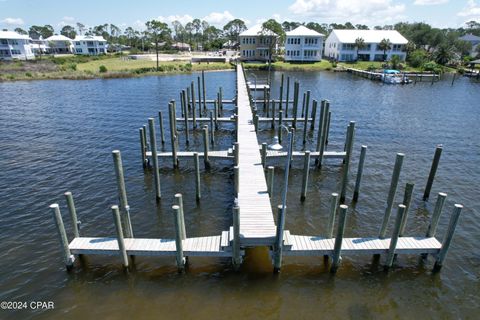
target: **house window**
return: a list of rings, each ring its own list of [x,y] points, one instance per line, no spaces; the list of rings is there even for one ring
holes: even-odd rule
[[[93,46],[94,44],[94,42],[92,41],[87,41],[87,46]]]
[[[4,45],[8,45],[8,40],[6,39],[0,39],[0,44]]]
[[[79,53],[83,53],[83,52],[82,48],[76,48],[76,52]]]
[[[20,55],[21,54],[20,50],[16,50],[14,49],[12,50],[11,51],[12,55]]]

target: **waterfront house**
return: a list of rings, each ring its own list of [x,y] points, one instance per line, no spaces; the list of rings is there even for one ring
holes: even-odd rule
[[[74,52],[74,49],[72,39],[69,38],[63,35],[54,35],[45,39],[50,49],[51,53],[58,54],[69,54]]]
[[[107,51],[107,41],[101,36],[95,36],[77,35],[73,41],[73,45],[75,50],[74,54],[85,55],[96,55],[105,54]]]
[[[470,43],[471,43],[472,47],[470,51],[470,56],[475,57],[480,54],[477,50],[480,43],[480,37],[476,36],[472,34],[467,34],[463,36],[458,39],[461,40],[466,41]]]
[[[37,56],[47,54],[50,52],[50,48],[46,40],[44,40],[41,36],[37,39],[31,38],[30,41],[30,45],[31,49],[35,56]]]
[[[22,60],[31,60],[36,58],[34,54],[30,43],[31,39],[28,35],[22,35],[12,31],[0,31],[0,60],[11,60],[15,59]]]
[[[276,39],[278,35],[270,31],[262,32],[262,25],[257,25],[239,34],[240,52],[240,59],[243,61],[268,61],[270,53],[270,49],[272,49],[276,52],[278,45]]]
[[[404,62],[406,57],[405,46],[408,42],[397,30],[352,30],[346,29],[344,30],[333,30],[325,42],[325,57],[339,61],[354,61],[358,60],[365,61],[384,61],[385,59],[383,50],[378,47],[383,38],[389,40],[391,49],[386,51],[386,60],[390,60],[393,55],[397,55]],[[358,57],[357,54],[357,47],[355,43],[358,38],[363,39],[364,45],[362,48],[358,48]]]
[[[313,30],[309,29],[304,26],[300,26],[295,29],[286,33],[285,48],[285,61],[310,61],[308,62],[320,61],[322,56],[323,42],[324,35]]]

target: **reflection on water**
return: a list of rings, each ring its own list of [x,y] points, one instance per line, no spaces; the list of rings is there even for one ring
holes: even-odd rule
[[[478,187],[480,151],[478,102],[480,96],[477,84],[461,78],[451,87],[449,81],[402,86],[389,86],[344,74],[324,73],[288,73],[291,78],[301,80],[301,90],[311,90],[313,99],[330,99],[332,116],[329,150],[342,150],[349,120],[355,120],[357,129],[347,202],[350,207],[346,236],[373,236],[379,231],[396,152],[406,153],[397,199],[402,199],[405,182],[416,183],[406,235],[423,235],[428,225],[435,197],[424,203],[421,198],[436,144],[444,144],[444,150],[432,193],[448,192],[447,201],[437,235],[443,237],[454,202],[466,205],[442,273],[431,274],[432,260],[423,263],[415,256],[400,256],[394,269],[388,273],[382,272],[382,262],[367,256],[345,256],[336,276],[332,276],[323,258],[285,257],[281,275],[272,275],[269,258],[262,248],[249,251],[240,272],[235,272],[227,259],[191,258],[187,273],[179,276],[173,258],[136,257],[134,269],[124,274],[118,256],[84,256],[70,274],[65,272],[48,204],[60,202],[69,236],[71,232],[63,191],[73,191],[83,236],[110,236],[115,233],[109,205],[117,202],[115,179],[110,152],[114,149],[121,149],[134,231],[137,237],[174,237],[172,206],[174,193],[183,193],[188,236],[218,234],[230,225],[233,194],[232,172],[227,163],[215,163],[211,172],[202,172],[202,202],[195,203],[193,163],[182,160],[180,171],[171,171],[171,161],[161,160],[162,201],[156,205],[151,173],[144,174],[139,153],[138,128],[160,110],[166,111],[168,102],[194,79],[189,75],[110,80],[21,82],[0,84],[0,205],[0,249],[3,254],[0,266],[0,300],[55,301],[54,311],[1,311],[1,318],[86,318],[134,318],[154,317],[211,319],[222,315],[228,318],[411,318],[426,313],[431,318],[473,318],[480,305],[477,293],[480,288],[480,255],[475,245],[479,227]],[[343,169],[338,160],[331,159],[321,171],[311,170],[307,200],[300,203],[302,160],[295,161],[291,172],[286,227],[293,233],[320,235],[325,232],[330,194],[339,190],[339,179]],[[226,99],[233,96],[235,74],[230,72],[206,73],[209,98],[214,98],[215,88],[222,85]],[[354,176],[361,144],[369,145],[359,203],[350,204]],[[226,149],[233,141],[230,124],[222,124],[216,140],[216,150]],[[279,204],[283,172],[280,167],[276,171],[273,205]],[[202,136],[198,130],[187,149],[181,136],[181,150],[201,150]],[[305,149],[314,149],[317,133],[311,131]],[[274,135],[265,124],[259,136],[270,141]],[[297,134],[296,149],[302,149],[302,134]],[[167,134],[164,150],[169,150]],[[280,82],[280,74],[276,73],[274,79]],[[279,96],[276,86],[271,94]],[[266,74],[256,73],[260,80]]]

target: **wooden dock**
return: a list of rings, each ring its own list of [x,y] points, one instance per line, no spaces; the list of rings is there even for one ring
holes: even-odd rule
[[[406,77],[410,80],[414,82],[423,82],[421,81],[430,82],[440,81],[440,75],[433,73],[420,73],[406,72],[402,72],[401,75]],[[364,70],[352,68],[346,68],[346,71],[354,75],[366,78],[371,80],[382,81],[383,73],[379,72],[375,72]]]
[[[389,239],[386,234],[393,206],[404,154],[397,154],[384,217],[378,237],[354,238],[344,238],[348,207],[344,205],[355,126],[353,121],[348,126],[344,151],[325,151],[330,119],[329,102],[322,100],[316,151],[294,151],[292,142],[293,130],[289,131],[290,144],[287,151],[267,150],[267,143],[260,143],[257,135],[258,121],[277,121],[274,115],[260,118],[252,103],[242,65],[237,65],[237,96],[229,101],[236,101],[236,115],[230,118],[221,118],[220,122],[235,122],[236,142],[229,150],[209,151],[209,138],[214,142],[213,129],[208,135],[208,126],[203,126],[204,152],[178,151],[177,121],[185,121],[185,136],[188,140],[189,120],[187,101],[183,101],[182,106],[186,119],[176,117],[174,101],[169,104],[172,152],[158,152],[154,119],[149,117],[150,144],[147,143],[146,126],[139,129],[142,160],[145,168],[146,159],[152,162],[157,202],[161,197],[159,167],[159,158],[174,158],[174,168],[178,167],[178,158],[193,158],[195,162],[196,201],[201,200],[199,158],[203,156],[207,173],[209,168],[209,159],[233,160],[234,166],[236,196],[232,212],[232,226],[218,235],[187,238],[182,195],[175,194],[175,203],[172,207],[175,229],[175,239],[153,238],[135,238],[131,222],[120,153],[117,149],[112,152],[117,183],[119,204],[111,207],[118,237],[85,237],[80,235],[73,197],[70,192],[65,193],[74,234],[73,241],[68,240],[59,207],[56,203],[50,206],[60,239],[64,259],[67,269],[72,267],[75,259],[74,255],[92,254],[97,255],[119,255],[125,267],[129,266],[129,256],[175,256],[178,269],[183,270],[188,256],[217,257],[231,257],[234,266],[239,267],[246,247],[268,247],[273,258],[274,270],[279,271],[282,264],[282,256],[328,256],[332,258],[331,270],[336,271],[340,261],[340,255],[363,254],[386,255],[386,269],[392,266],[396,254],[430,254],[436,257],[435,268],[441,268],[452,239],[462,207],[459,203],[455,205],[446,234],[441,243],[434,236],[447,194],[439,193],[428,229],[424,237],[403,236],[414,185],[407,183],[403,202],[399,205],[392,234]],[[301,202],[305,200],[311,156],[317,158],[316,167],[321,169],[321,160],[325,158],[343,159],[344,163],[340,194],[332,193],[326,235],[293,235],[285,228],[286,200],[288,189],[288,175],[291,159],[300,158],[304,160]],[[286,159],[283,204],[277,207],[277,225],[274,219],[270,194],[273,183],[273,167],[266,168],[266,159]],[[297,118],[298,96],[298,83],[295,83],[293,110],[294,118],[286,118],[282,121],[305,121],[304,138],[309,120],[314,125],[316,108],[309,119],[308,102],[304,118]],[[423,199],[428,200],[443,146],[437,146]],[[366,146],[362,146],[362,153],[356,180],[354,202],[358,200],[359,185],[363,168]],[[162,118],[159,114],[162,143],[164,139]],[[214,130],[213,119],[208,118],[210,125]],[[196,120],[206,122],[207,118],[196,118]],[[269,178],[265,179],[265,168]],[[218,97],[221,102],[221,90]],[[192,94],[192,105],[195,98]],[[334,235],[335,223],[337,231]]]
[[[259,143],[253,121],[253,115],[242,65],[237,65],[237,98],[238,122],[237,133],[239,146],[238,175],[239,176],[238,205],[240,208],[240,244],[243,246],[258,246],[273,245],[275,240],[276,229],[269,195],[267,191],[267,185],[259,149]]]

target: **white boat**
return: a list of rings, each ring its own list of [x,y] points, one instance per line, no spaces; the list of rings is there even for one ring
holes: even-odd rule
[[[387,84],[404,84],[409,83],[411,82],[405,74],[401,74],[401,72],[397,70],[389,69],[385,69],[381,76],[382,83],[383,82]]]

